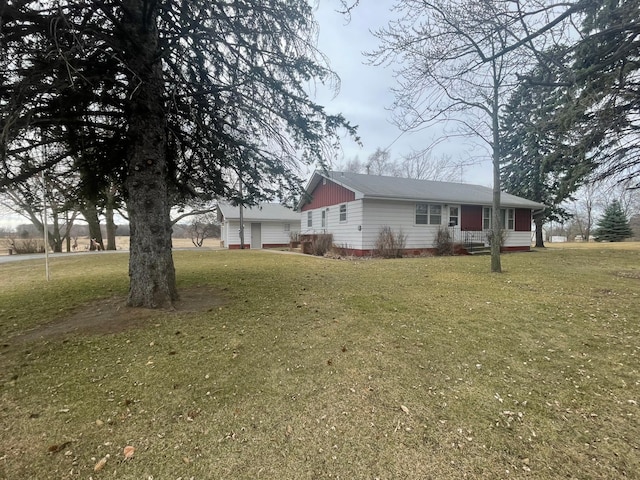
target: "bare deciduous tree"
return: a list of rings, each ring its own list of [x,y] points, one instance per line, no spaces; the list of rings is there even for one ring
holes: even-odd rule
[[[365,167],[366,173],[372,175],[387,175],[392,173],[393,167],[389,150],[384,150],[378,147],[375,152],[368,157]]]
[[[459,179],[461,166],[460,162],[454,162],[450,155],[444,154],[435,157],[428,151],[414,151],[401,157],[394,167],[394,175],[401,177],[425,180],[453,182]]]
[[[640,213],[640,189],[636,187],[638,179],[623,171],[623,179],[610,178],[605,182],[602,194],[602,205],[608,205],[617,201],[624,214],[629,218]]]
[[[364,163],[360,160],[358,155],[346,160],[346,162],[342,165],[337,168],[342,171],[356,173],[364,173],[366,168]]]
[[[425,128],[441,122],[455,122],[460,128],[458,133],[477,136],[485,141],[491,148],[493,165],[493,201],[492,230],[495,237],[500,229],[500,163],[502,154],[499,124],[501,109],[521,65],[517,50],[506,51],[517,35],[513,32],[521,27],[508,3],[501,2],[475,2],[467,0],[400,0],[395,4],[400,17],[376,34],[381,43],[379,48],[370,54],[371,62],[379,65],[393,63],[397,66],[394,109],[396,125],[405,130]],[[491,244],[491,272],[501,272],[500,247],[497,241]]]
[[[36,230],[43,234],[45,227],[43,216],[45,203],[46,203],[47,223],[49,247],[53,252],[61,252],[66,239],[67,241],[67,249],[70,250],[70,232],[79,213],[69,205],[66,190],[71,182],[65,175],[55,176],[50,174],[44,176],[44,184],[41,176],[32,178],[5,190],[0,204],[8,210],[30,221]],[[70,183],[65,185],[65,181]]]
[[[205,239],[215,236],[215,234],[220,232],[220,228],[216,221],[216,216],[212,212],[195,216],[190,223],[188,230],[193,245],[197,247],[202,247]]]
[[[588,182],[580,190],[575,200],[573,200],[572,217],[571,223],[578,232],[578,234],[584,241],[588,242],[591,236],[592,228],[594,220],[594,213],[598,203],[597,184],[593,182]]]

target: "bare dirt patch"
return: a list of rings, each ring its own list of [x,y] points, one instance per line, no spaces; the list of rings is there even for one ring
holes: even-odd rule
[[[153,310],[142,308],[134,308],[126,306],[124,297],[113,297],[96,301],[81,307],[67,317],[52,322],[15,336],[11,338],[7,346],[42,340],[62,340],[72,335],[112,334],[146,326],[150,318],[157,317],[159,311],[169,315],[186,312],[202,312],[224,304],[225,300],[221,292],[207,287],[193,287],[180,290],[180,298],[171,310]]]

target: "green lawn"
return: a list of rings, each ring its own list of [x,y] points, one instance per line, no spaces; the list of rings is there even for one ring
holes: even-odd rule
[[[46,284],[40,263],[24,262],[0,265],[0,479],[116,478],[121,479],[367,479],[556,478],[595,479],[640,478],[640,243],[577,249],[563,248],[502,256],[504,274],[489,274],[489,257],[451,257],[347,261],[256,251],[180,251],[173,253],[181,291],[204,290],[217,302],[198,311],[155,312],[145,317],[132,311],[132,328],[111,334],[66,334],[28,342],[19,336],[44,324],[65,322],[96,300],[127,294],[127,255],[82,255],[52,259],[52,281]],[[122,452],[127,444],[136,448],[133,458],[125,461]],[[109,454],[105,467],[95,473],[94,465]]]

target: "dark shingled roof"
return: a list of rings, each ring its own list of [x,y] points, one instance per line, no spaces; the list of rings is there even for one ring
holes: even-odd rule
[[[493,193],[491,188],[478,185],[459,183],[412,179],[386,176],[370,175],[347,172],[318,172],[314,174],[308,186],[308,192],[312,191],[320,180],[324,177],[355,192],[357,198],[401,200],[428,202],[488,205],[492,204]],[[513,195],[501,192],[501,206],[506,207],[536,209],[543,209],[545,205]]]
[[[270,203],[264,203],[256,206],[248,207],[244,207],[243,216],[244,221],[300,221],[300,214],[294,210],[280,204]],[[239,220],[240,216],[240,208],[237,206],[233,206],[227,203],[220,202],[218,205],[219,210],[226,220]]]

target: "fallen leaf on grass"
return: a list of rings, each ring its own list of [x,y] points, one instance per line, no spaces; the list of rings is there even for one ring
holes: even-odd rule
[[[52,445],[48,448],[48,452],[51,453],[57,453],[61,451],[71,444],[71,443],[72,442],[68,441],[58,445],[56,444]]]
[[[128,460],[133,457],[133,456],[135,452],[135,447],[131,446],[125,446],[123,452],[125,461],[126,460]]]
[[[98,461],[94,467],[94,471],[97,472],[101,471],[105,466],[107,462],[109,455],[108,455],[104,457],[99,461]]]
[[[404,413],[409,414],[409,410],[406,406],[402,405],[400,407]]]

